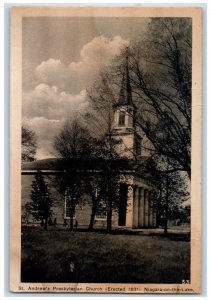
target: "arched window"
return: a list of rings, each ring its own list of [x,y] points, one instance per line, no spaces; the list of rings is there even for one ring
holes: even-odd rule
[[[119,126],[124,126],[125,124],[125,112],[121,111],[119,113]]]

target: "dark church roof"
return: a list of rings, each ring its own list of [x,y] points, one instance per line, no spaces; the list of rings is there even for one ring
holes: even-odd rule
[[[102,159],[98,158],[81,159],[81,158],[76,159],[72,160],[70,159],[67,163],[67,160],[59,158],[51,158],[47,159],[39,160],[31,162],[26,162],[22,164],[22,174],[33,173],[39,170],[44,171],[51,174],[55,172],[63,172],[71,169],[72,164],[80,171],[90,171],[94,173],[102,171],[107,167],[107,162]],[[125,159],[118,159],[113,162],[113,167],[121,173],[128,172],[133,172],[142,178],[147,180],[154,181],[153,171],[150,167],[151,157],[141,156],[137,161]],[[67,167],[69,163],[69,168]]]
[[[80,170],[84,169],[89,170],[102,170],[105,165],[107,162],[100,158],[94,158],[84,159],[80,158],[67,160],[60,158],[48,158],[50,159],[46,159],[29,162],[26,162],[22,164],[22,169],[23,171],[28,170],[49,170],[62,171],[67,169],[68,168],[68,164],[70,165],[74,163],[77,167]],[[134,161],[126,159],[118,159],[114,161],[114,162],[119,169],[122,170],[129,170],[134,169],[136,165]],[[147,158],[146,157],[142,157],[140,161],[144,162]]]

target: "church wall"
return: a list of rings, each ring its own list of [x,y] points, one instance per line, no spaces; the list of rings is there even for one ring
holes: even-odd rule
[[[64,196],[58,192],[54,185],[55,176],[53,175],[46,175],[45,178],[45,182],[48,183],[49,189],[50,187],[50,192],[53,198],[54,204],[53,209],[52,220],[53,222],[56,217],[57,224],[60,225],[64,225]],[[91,212],[91,205],[87,195],[86,197],[86,201],[84,201],[83,205],[77,205],[75,210],[76,210],[75,214],[74,223],[74,225],[77,219],[78,225],[78,226],[88,228],[89,222],[90,222]],[[22,175],[22,198],[21,202],[22,208],[22,215],[25,214],[25,209],[24,207],[26,203],[31,201],[31,186],[32,182],[34,179],[34,175],[30,175],[26,174],[28,175]],[[32,217],[31,216],[28,222],[33,223]],[[69,223],[69,219],[67,219],[67,223]]]
[[[117,139],[115,140],[121,140],[121,141],[120,145],[117,145],[117,151],[121,156],[129,158],[133,158],[134,157],[133,153],[134,145],[134,135],[132,134],[123,135],[119,134],[120,135],[116,135],[113,137]]]
[[[77,205],[76,207],[76,211],[75,216],[77,217],[75,217],[78,223],[78,227],[83,227],[88,228],[91,216],[91,204],[87,203],[86,203],[81,206],[82,205]]]
[[[120,183],[127,184],[127,201],[125,225],[121,228],[139,228],[156,227],[156,211],[150,210],[150,200],[155,196],[156,192],[155,188],[146,181],[136,176],[130,175],[120,175]],[[59,193],[53,184],[55,181],[55,175],[45,175],[45,180],[48,184],[54,201],[52,220],[56,219],[58,226],[64,226],[64,196]],[[78,228],[88,228],[91,216],[91,201],[88,195],[86,195],[83,204],[77,204],[75,213],[74,224],[77,222]],[[26,175],[22,175],[22,215],[24,215],[25,211],[24,207],[27,202],[31,201],[31,185],[35,175],[28,174]],[[93,228],[106,228],[106,217],[96,216]],[[118,211],[113,211],[112,222],[112,228],[119,228],[119,215]],[[38,223],[31,218],[29,218],[29,223]],[[69,219],[67,219],[67,223],[69,224]]]
[[[64,222],[64,199],[62,195],[57,191],[52,182],[55,177],[56,176],[49,175],[45,177],[45,181],[48,183],[52,197],[54,202],[52,219],[53,221],[56,217],[56,220],[58,224],[63,224]],[[34,175],[30,175],[26,174],[28,175],[22,175],[21,180],[22,187],[21,192],[21,197],[22,215],[25,214],[25,208],[24,208],[26,203],[31,201],[31,186],[32,182],[34,179]],[[30,222],[32,222],[32,218],[30,216]]]
[[[64,226],[64,196],[59,193],[53,185],[55,179],[55,175],[46,175],[45,178],[46,183],[48,183],[49,188],[54,201],[52,219],[53,222],[56,217],[57,225],[60,226]],[[90,222],[91,214],[91,201],[87,194],[84,199],[83,204],[78,204],[75,210],[74,227],[76,224],[76,219],[78,224],[77,224],[79,228],[88,228]],[[22,208],[22,215],[23,217],[26,213],[25,208],[25,204],[31,201],[31,186],[34,179],[34,175],[28,174],[22,174],[21,180],[22,184],[21,204]],[[106,218],[102,218],[96,217],[94,223],[94,228],[106,228],[107,223],[106,222]],[[118,225],[118,212],[113,212],[112,226],[117,227]],[[28,224],[33,224],[35,225],[39,222],[33,220],[32,216],[28,216]],[[22,221],[25,225],[25,219],[22,217]],[[67,224],[69,224],[69,219],[66,220]]]

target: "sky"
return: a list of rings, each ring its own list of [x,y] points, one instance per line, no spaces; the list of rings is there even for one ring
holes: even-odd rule
[[[59,131],[64,121],[68,118],[74,117],[79,112],[85,112],[89,107],[89,100],[85,90],[95,82],[104,66],[108,65],[112,58],[119,54],[122,48],[135,40],[140,40],[146,30],[149,19],[145,18],[104,18],[100,17],[96,18],[60,17],[24,17],[22,24],[22,92],[22,114],[23,124],[36,132],[38,148],[36,158],[41,159],[55,156],[52,145],[55,136]]]

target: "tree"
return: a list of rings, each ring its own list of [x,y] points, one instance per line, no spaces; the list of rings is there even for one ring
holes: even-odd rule
[[[125,59],[127,56],[132,91],[133,101],[137,107],[137,113],[134,120],[135,124],[144,134],[147,138],[150,146],[148,151],[168,157],[173,164],[175,169],[187,172],[190,179],[191,177],[191,98],[192,76],[192,28],[191,19],[185,18],[152,18],[149,23],[145,36],[140,42],[138,40],[122,51],[122,53],[112,61],[112,64],[102,72],[101,81],[106,79],[107,91],[111,91],[115,95],[109,99],[116,102],[121,85],[121,81],[125,68]],[[101,99],[103,91],[101,88]]]
[[[35,132],[26,127],[22,126],[22,152],[21,157],[23,162],[32,161],[36,160],[35,159],[37,144],[37,140]]]
[[[109,232],[112,228],[112,217],[113,211],[118,208],[118,189],[117,189],[119,177],[119,170],[120,156],[117,150],[118,144],[121,142],[116,140],[113,136],[113,123],[114,113],[113,109],[114,99],[114,95],[112,91],[107,84],[107,79],[102,77],[100,83],[92,87],[88,92],[93,111],[92,114],[87,115],[87,117],[91,122],[93,124],[97,124],[95,127],[99,128],[98,133],[98,141],[95,148],[95,156],[102,159],[101,178],[98,182],[99,186],[99,194],[103,199],[106,205],[107,221],[107,229]]]
[[[51,216],[52,212],[53,200],[49,191],[49,188],[47,183],[45,182],[44,177],[41,171],[39,171],[35,174],[35,178],[32,183],[31,198],[31,202],[27,203],[27,208],[31,213],[34,218],[38,221],[41,221],[41,225],[44,225],[44,229],[48,230],[47,229],[48,221]]]
[[[112,137],[112,132],[108,132],[100,142],[100,145],[98,155],[102,158],[103,162],[102,167],[102,179],[100,189],[104,200],[106,204],[107,220],[107,231],[110,231],[112,228],[112,217],[113,211],[117,209],[118,205],[118,190],[117,188],[119,184],[119,176],[120,158],[116,148],[117,148],[118,142]]]
[[[173,203],[182,197],[180,188],[185,190],[185,185],[184,180],[179,179],[183,171],[187,172],[190,180],[191,174],[191,66],[191,24],[189,19],[156,18],[151,20],[146,38],[142,43],[138,43],[122,51],[121,55],[115,59],[111,66],[102,72],[100,80],[88,92],[96,110],[100,116],[101,112],[109,116],[108,120],[112,121],[112,115],[111,108],[117,101],[120,89],[122,89],[121,83],[125,70],[125,61],[128,63],[133,98],[133,102],[136,104],[137,112],[134,119],[134,123],[139,130],[146,136],[148,141],[141,147],[146,149],[150,155],[164,157],[168,162],[168,170],[159,169],[156,171],[159,175],[162,185],[163,194],[162,199],[165,209],[165,221],[167,225],[169,210],[169,206],[173,207]],[[108,128],[108,132],[112,127],[110,122]],[[104,123],[100,121],[98,126]]]
[[[158,156],[154,157],[153,161],[150,161],[150,166],[148,166],[151,170],[153,172],[155,184],[159,187],[159,197],[157,203],[157,223],[164,226],[164,234],[168,234],[168,222],[170,218],[177,218],[181,214],[181,210],[182,204],[188,200],[190,195],[189,192],[187,176],[185,172],[177,171],[172,170],[172,165],[169,160],[169,159],[165,157]]]
[[[95,218],[97,210],[99,206],[100,202],[103,198],[103,184],[102,175],[100,174],[92,176],[87,176],[85,179],[85,190],[88,195],[90,195],[92,205],[92,209],[91,214],[90,221],[88,229],[91,230],[93,229],[94,223]]]
[[[142,46],[134,47],[130,54],[130,68],[133,85],[133,90],[137,97],[137,105],[139,108],[138,116],[136,121],[153,145],[154,149],[159,153],[169,158],[174,164],[178,170],[186,171],[191,178],[191,80],[192,72],[191,63],[192,59],[191,38],[191,20],[182,18],[153,18],[149,24],[147,34]]]
[[[63,162],[64,170],[63,174],[58,176],[56,180],[58,183],[59,191],[62,193],[66,192],[70,201],[69,205],[70,223],[70,230],[72,231],[74,226],[73,221],[74,216],[75,208],[84,193],[84,179],[86,172],[86,167],[88,159],[92,156],[93,150],[93,141],[94,139],[90,136],[89,131],[85,128],[75,119],[66,121],[63,127],[59,133],[54,140],[54,147],[57,157],[61,158]]]
[[[77,119],[72,119],[74,120],[67,120],[64,124],[61,130],[54,140],[54,148],[58,157],[68,160],[71,158],[76,158],[89,157],[92,152],[92,138],[90,135],[89,131],[82,125],[80,123]]]

